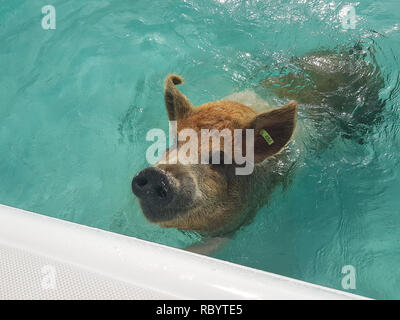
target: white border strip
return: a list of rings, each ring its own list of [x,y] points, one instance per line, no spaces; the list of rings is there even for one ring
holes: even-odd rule
[[[181,299],[364,299],[362,297],[296,280],[185,251],[69,222],[9,207],[0,205],[0,242],[11,247],[24,249],[36,254],[49,257],[63,262],[72,264],[130,284],[147,288]]]

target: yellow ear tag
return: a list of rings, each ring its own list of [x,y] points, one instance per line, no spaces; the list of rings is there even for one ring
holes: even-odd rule
[[[274,140],[272,138],[265,129],[263,129],[259,131],[260,134],[265,140],[268,144],[268,145],[272,145],[274,142]]]

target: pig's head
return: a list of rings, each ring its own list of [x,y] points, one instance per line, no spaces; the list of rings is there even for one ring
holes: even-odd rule
[[[293,101],[283,107],[259,114],[249,107],[236,102],[220,100],[195,107],[175,86],[183,83],[183,79],[177,75],[169,75],[165,81],[165,101],[170,122],[176,120],[178,133],[189,128],[198,135],[198,139],[179,141],[172,147],[168,149],[158,163],[141,171],[132,179],[132,192],[138,197],[143,213],[148,220],[161,226],[197,231],[203,234],[215,235],[233,231],[245,221],[247,208],[250,206],[247,195],[250,176],[237,174],[236,169],[246,164],[238,164],[230,151],[238,148],[241,155],[245,155],[245,149],[255,153],[249,157],[256,166],[263,162],[268,165],[264,160],[281,152],[289,142],[294,132],[297,116],[297,103]],[[213,143],[211,139],[206,142],[210,145],[206,149],[201,147],[201,129],[216,129],[220,132],[232,133],[231,147],[227,156],[227,145],[223,143]],[[189,150],[196,150],[198,162],[184,163],[176,156]],[[236,141],[233,131],[242,128],[243,138]],[[200,163],[205,151],[211,159],[208,164]],[[254,139],[246,139],[246,129],[252,129]],[[220,163],[212,164],[215,155],[220,156]]]

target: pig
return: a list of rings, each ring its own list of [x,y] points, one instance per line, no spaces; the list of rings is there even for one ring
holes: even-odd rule
[[[306,135],[314,132],[306,132],[298,118],[299,101],[305,115],[316,121],[316,127],[333,125],[321,146],[329,144],[338,134],[342,134],[346,139],[355,136],[358,141],[362,135],[357,132],[357,124],[364,128],[372,126],[379,118],[383,105],[379,98],[379,91],[384,85],[379,68],[376,64],[365,61],[361,48],[356,47],[349,50],[345,49],[334,51],[322,50],[313,52],[292,61],[296,66],[297,73],[293,72],[280,77],[266,79],[260,83],[265,90],[288,102],[281,106],[273,108],[252,90],[237,93],[225,99],[211,102],[195,107],[177,87],[185,82],[180,75],[171,74],[166,77],[164,95],[169,121],[177,121],[177,132],[189,128],[195,130],[200,137],[200,129],[227,129],[231,132],[237,129],[253,129],[254,171],[248,175],[236,175],[234,169],[241,165],[236,163],[196,164],[169,163],[163,160],[139,172],[132,180],[132,191],[137,197],[144,215],[149,221],[163,227],[194,231],[209,239],[222,239],[231,235],[240,227],[251,222],[258,210],[266,204],[275,189],[288,183],[296,171],[296,164],[304,153],[304,140]],[[173,149],[169,148],[161,159],[169,159]],[[219,150],[211,150],[223,154],[225,150],[221,143]],[[242,140],[242,153],[246,148],[247,140]],[[203,149],[197,146],[200,159]],[[183,142],[178,142],[175,148],[180,149]],[[342,121],[346,116],[350,120],[346,123]],[[265,139],[264,131],[270,139]]]
[[[186,128],[194,129],[200,134],[200,129],[227,129],[231,131],[235,129],[255,129],[254,150],[255,167],[253,173],[249,175],[235,175],[235,164],[195,164],[183,165],[179,163],[175,164],[165,164],[159,163],[140,172],[132,181],[132,190],[139,200],[143,213],[148,220],[164,227],[192,230],[204,235],[213,236],[226,234],[235,230],[249,218],[249,208],[253,206],[257,190],[263,189],[263,193],[270,194],[280,180],[280,175],[271,170],[281,158],[277,157],[290,141],[295,131],[297,119],[297,104],[294,100],[282,107],[261,113],[257,113],[253,108],[231,100],[223,100],[207,103],[196,108],[190,102],[175,86],[184,82],[182,77],[172,74],[165,79],[165,101],[170,121],[177,121],[178,132]],[[274,144],[269,145],[258,132],[265,129],[274,140]],[[254,185],[267,180],[266,189]],[[168,158],[168,151],[164,158]]]

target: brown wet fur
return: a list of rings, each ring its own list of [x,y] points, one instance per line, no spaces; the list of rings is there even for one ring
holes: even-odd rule
[[[207,197],[207,201],[200,199],[200,203],[183,214],[172,220],[159,223],[163,227],[179,228],[185,230],[193,230],[203,234],[210,235],[223,234],[231,230],[236,226],[241,224],[243,218],[237,214],[246,207],[246,203],[236,203],[235,199],[240,198],[241,186],[237,183],[232,183],[225,175],[230,173],[228,173],[215,169],[208,165],[165,165],[158,165],[159,168],[176,175],[177,171],[192,175],[197,179],[196,183],[197,187],[203,195]],[[235,102],[222,100],[204,104],[191,111],[186,117],[178,121],[178,132],[184,129],[189,128],[197,131],[200,139],[200,129],[216,129],[220,131],[224,129],[232,130],[242,128],[248,125],[254,118],[257,114],[253,109],[244,105]],[[199,146],[199,155],[201,151],[201,147]],[[223,150],[223,143],[220,148]]]
[[[199,131],[202,129],[215,129],[220,130],[227,129],[231,130],[236,129],[240,129],[246,127],[257,114],[252,108],[236,102],[225,100],[219,100],[221,101],[210,102],[200,106],[189,116],[178,123],[178,131],[179,131],[185,128],[190,128]]]

